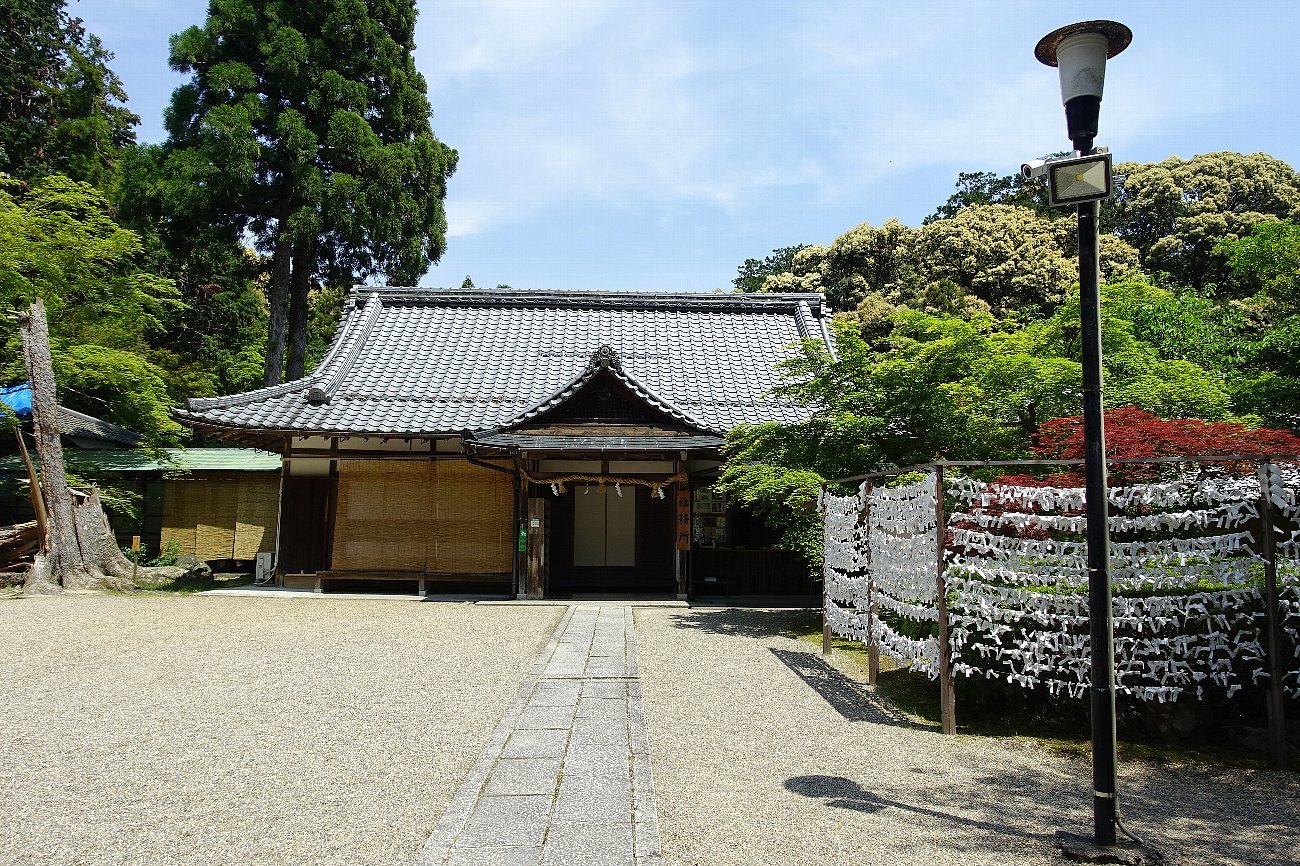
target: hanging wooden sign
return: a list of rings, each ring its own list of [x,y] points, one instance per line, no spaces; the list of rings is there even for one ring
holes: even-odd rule
[[[676,495],[676,548],[680,551],[690,550],[691,542],[691,495],[688,489],[678,488]]]

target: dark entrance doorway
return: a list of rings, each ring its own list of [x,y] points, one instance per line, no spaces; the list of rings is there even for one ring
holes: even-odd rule
[[[671,498],[659,499],[652,497],[648,488],[630,485],[621,487],[621,496],[611,484],[603,489],[595,485],[579,485],[552,499],[552,522],[550,539],[553,555],[548,595],[555,596],[592,593],[670,595],[675,592],[675,577],[673,572],[674,532],[674,508]]]

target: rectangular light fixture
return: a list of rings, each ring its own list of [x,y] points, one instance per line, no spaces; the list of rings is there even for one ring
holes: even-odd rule
[[[1049,203],[1055,207],[1064,207],[1092,201],[1111,199],[1113,191],[1112,162],[1110,153],[1098,153],[1085,156],[1050,162],[1048,171]]]

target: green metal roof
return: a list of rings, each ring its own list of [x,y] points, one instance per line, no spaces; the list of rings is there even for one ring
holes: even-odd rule
[[[246,448],[162,448],[162,460],[147,451],[128,449],[79,450],[65,449],[65,459],[70,463],[92,471],[118,472],[254,471],[278,471],[281,466],[281,456],[271,452]],[[16,454],[0,456],[0,473],[21,473],[25,471],[20,457]]]

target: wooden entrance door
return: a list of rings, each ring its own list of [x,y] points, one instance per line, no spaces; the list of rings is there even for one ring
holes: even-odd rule
[[[324,476],[291,476],[283,478],[281,512],[279,530],[279,556],[278,569],[281,574],[309,574],[328,568],[330,538],[328,530],[331,501],[335,492],[336,479]]]
[[[581,488],[575,491],[574,510],[573,565],[578,568],[636,567],[636,497],[634,488],[625,489],[621,496],[612,489],[588,488],[585,493]]]

